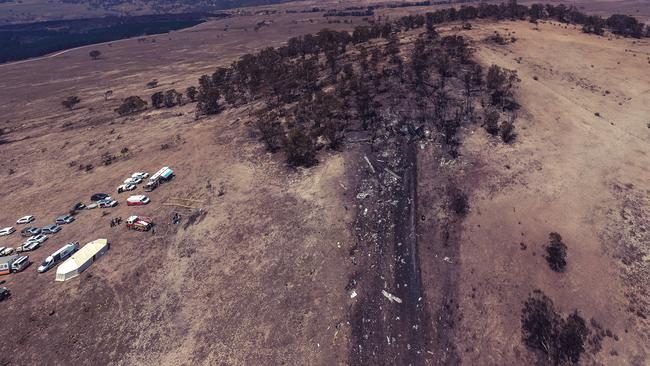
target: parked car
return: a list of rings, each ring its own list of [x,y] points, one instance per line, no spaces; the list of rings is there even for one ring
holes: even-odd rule
[[[37,242],[40,244],[48,240],[48,237],[42,234],[40,234],[31,237],[27,239],[25,243],[33,242]]]
[[[92,203],[87,205],[86,204],[85,209],[94,209],[98,207],[98,204],[96,203]]]
[[[132,177],[128,178],[122,183],[127,184],[132,184],[134,185],[142,183],[142,179],[137,177],[135,178]]]
[[[70,242],[65,245],[55,252],[46,258],[43,263],[39,266],[37,270],[39,273],[43,273],[54,267],[57,263],[64,260],[77,251],[78,247],[78,242]]]
[[[134,178],[140,178],[138,179],[142,180],[146,179],[149,175],[148,173],[144,172],[134,172],[131,177]]]
[[[36,241],[27,241],[29,242],[25,242],[17,251],[22,253],[23,252],[32,251],[38,249],[41,245],[43,243]]]
[[[84,203],[80,202],[79,202],[75,204],[72,209],[74,211],[81,210],[87,207],[86,206]]]
[[[0,301],[3,301],[10,297],[11,295],[10,291],[5,287],[1,288],[0,289]]]
[[[0,247],[0,257],[3,256],[8,256],[14,253],[15,251],[15,249],[10,247]]]
[[[26,256],[21,256],[12,263],[11,267],[11,271],[12,273],[16,273],[20,272],[26,268],[31,264],[31,261],[29,261],[29,256],[25,255]]]
[[[30,223],[35,220],[35,217],[31,215],[27,215],[20,218],[16,221],[16,224],[25,224]]]
[[[28,237],[40,234],[41,233],[41,229],[40,228],[32,227],[27,227],[22,230],[21,231],[21,236],[26,237]]]
[[[137,188],[135,184],[123,184],[119,186],[118,185],[117,192],[120,193],[134,190]]]
[[[149,203],[150,202],[150,198],[144,195],[133,195],[135,196],[130,196],[127,200],[127,205],[130,206],[145,205]]]
[[[58,232],[62,229],[61,226],[60,226],[56,224],[51,224],[53,225],[44,226],[46,227],[41,228],[41,233],[46,235],[53,234],[57,233]]]
[[[11,227],[8,227],[0,229],[0,236],[6,236],[12,234],[14,231],[15,233],[15,228]]]
[[[105,199],[107,200],[102,200],[97,202],[99,208],[109,208],[117,206],[118,202],[118,201],[111,199]]]
[[[55,220],[56,224],[62,225],[63,224],[68,224],[74,221],[75,221],[75,217],[71,215],[62,215]]]
[[[96,193],[91,196],[91,201],[96,202],[107,199],[110,199],[110,195],[105,193]]]

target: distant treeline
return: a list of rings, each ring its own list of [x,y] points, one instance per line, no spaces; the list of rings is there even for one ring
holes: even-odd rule
[[[650,27],[631,16],[620,14],[615,14],[607,18],[584,13],[573,6],[545,4],[534,4],[529,7],[524,5],[518,4],[516,0],[512,0],[506,3],[496,4],[481,3],[475,6],[464,5],[457,9],[453,8],[443,9],[423,15],[410,15],[401,19],[422,24],[426,19],[433,18],[435,24],[450,21],[480,19],[490,18],[498,20],[509,19],[529,20],[533,22],[540,20],[554,20],[564,23],[582,25],[584,33],[604,34],[605,29],[609,29],[612,33],[626,37],[640,38],[645,37],[650,37]],[[423,1],[407,3],[386,5],[390,7],[433,5],[441,3],[451,3],[447,1]]]
[[[356,16],[361,17],[372,16],[374,13],[373,9],[370,7],[366,8],[353,9],[337,10],[328,10],[324,15],[325,17],[336,16]]]
[[[535,22],[540,19],[553,19],[561,22],[589,25],[596,21],[601,22],[615,33],[625,36],[638,37],[649,34],[647,28],[632,17],[617,14],[605,19],[586,15],[573,7],[536,4],[530,7],[520,5],[513,0],[505,4],[482,4],[475,6],[463,6],[459,8],[447,8],[421,14],[408,15],[395,20],[356,26],[352,32],[323,29],[319,33],[290,38],[285,46],[276,48],[270,47],[254,54],[246,54],[228,68],[220,68],[212,75],[203,75],[199,81],[198,102],[197,109],[200,114],[215,114],[221,112],[221,100],[232,105],[240,105],[253,101],[270,89],[277,102],[293,103],[307,91],[313,91],[314,85],[318,83],[315,70],[318,70],[319,54],[325,55],[327,65],[335,69],[337,57],[346,52],[347,46],[363,43],[373,39],[382,38],[398,43],[395,37],[396,33],[425,27],[428,33],[436,34],[435,27],[440,24],[456,21],[466,22],[474,19],[511,20],[529,20]],[[448,74],[449,60],[442,60],[438,66],[442,75]],[[504,102],[504,95],[498,94],[492,98],[502,105],[513,104]],[[453,46],[458,40],[454,36],[445,37]],[[464,55],[461,60],[468,61]]]
[[[137,4],[146,4],[150,7],[160,12],[165,11],[173,11],[179,9],[196,9],[196,11],[212,11],[243,7],[270,5],[292,1],[290,0],[211,0],[209,1],[199,0],[106,0],[61,0],[66,3],[84,4],[92,8],[107,9],[113,9],[118,8],[126,4],[130,5]]]
[[[573,6],[545,4],[534,4],[529,7],[518,4],[516,0],[511,0],[506,3],[496,4],[482,3],[475,6],[462,5],[459,9],[453,8],[439,10],[425,15],[446,21],[467,20],[482,18],[509,19],[529,19],[534,22],[538,20],[554,20],[565,23],[582,25],[584,33],[591,33],[600,35],[604,34],[605,29],[610,29],[612,33],[626,37],[640,38],[645,37],[650,37],[650,27],[631,16],[616,13],[608,18],[585,14]],[[417,7],[458,3],[469,3],[473,0],[445,0],[443,1],[421,1],[381,4],[364,7],[350,7],[338,10],[314,8],[310,11],[325,11],[325,16],[372,16],[375,9],[386,8]],[[420,17],[417,21],[421,23],[423,15],[412,15],[413,19]]]
[[[32,23],[0,26],[0,63],[35,57],[65,49],[137,36],[165,33],[174,30],[186,28],[199,24],[212,17],[224,17],[228,14],[187,13],[186,14],[152,15],[129,17],[112,17],[72,20],[51,21]]]

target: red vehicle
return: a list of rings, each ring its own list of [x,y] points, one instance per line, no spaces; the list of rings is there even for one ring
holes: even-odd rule
[[[134,216],[129,217],[126,222],[126,226],[128,229],[140,231],[149,231],[154,226],[153,222],[150,218],[142,216]]]
[[[133,195],[135,196],[130,196],[127,200],[127,205],[130,206],[145,205],[149,203],[150,201],[149,197],[148,197],[144,195]]]

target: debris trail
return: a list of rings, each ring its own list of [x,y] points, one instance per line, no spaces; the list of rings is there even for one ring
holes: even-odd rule
[[[427,352],[430,341],[431,325],[424,301],[419,265],[416,234],[417,160],[416,144],[409,141],[409,136],[400,132],[398,118],[383,122],[385,132],[373,140],[372,152],[362,153],[357,173],[360,177],[357,190],[357,216],[355,227],[358,243],[351,253],[353,260],[364,273],[363,280],[358,282],[358,290],[351,321],[352,331],[349,360],[351,365],[423,365],[432,356]],[[370,165],[373,169],[367,169],[364,165]]]

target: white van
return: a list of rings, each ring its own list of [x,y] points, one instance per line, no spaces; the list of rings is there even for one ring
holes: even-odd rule
[[[54,253],[47,257],[37,270],[39,273],[43,273],[54,267],[57,263],[67,258],[78,250],[78,242],[72,242],[65,245]]]
[[[11,271],[12,273],[16,273],[20,272],[30,265],[31,263],[29,260],[29,256],[21,256],[13,262],[11,266]]]

